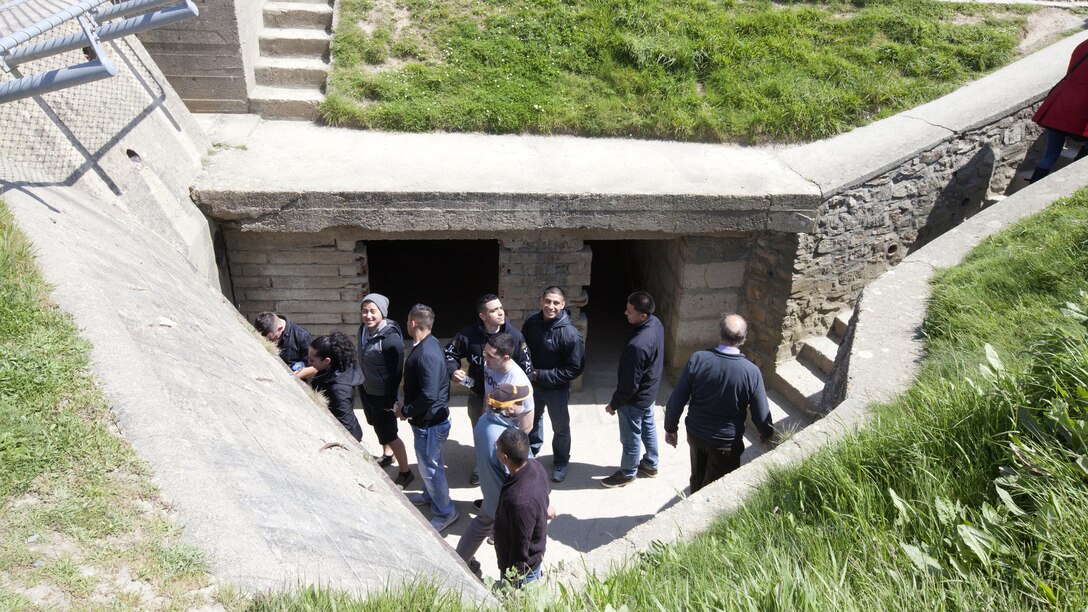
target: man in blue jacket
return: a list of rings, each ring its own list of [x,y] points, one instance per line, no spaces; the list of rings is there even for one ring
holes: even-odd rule
[[[414,432],[418,467],[424,482],[424,492],[410,495],[409,500],[416,505],[430,505],[432,512],[431,524],[440,533],[458,519],[459,515],[450,497],[443,459],[443,449],[451,427],[448,410],[450,383],[445,367],[445,358],[441,345],[432,334],[434,312],[430,307],[417,303],[408,314],[407,330],[415,343],[404,363],[404,401],[394,403],[394,414],[401,419],[408,419]]]
[[[656,477],[658,470],[658,441],[654,415],[654,406],[664,370],[664,332],[662,323],[654,314],[655,304],[651,294],[639,290],[628,297],[625,315],[630,326],[629,337],[619,361],[617,386],[610,403],[604,408],[608,414],[618,416],[620,435],[623,452],[619,470],[601,481],[602,485],[609,488],[625,486],[634,480],[638,472],[650,478]],[[645,447],[645,455],[639,460],[640,440]]]
[[[667,404],[664,427],[666,442],[676,448],[679,420],[686,403],[691,408],[685,422],[691,462],[690,488],[693,493],[739,467],[744,445],[745,422],[749,411],[763,443],[768,443],[774,433],[763,378],[758,368],[741,354],[739,348],[746,340],[747,324],[743,318],[735,314],[722,315],[719,326],[719,346],[715,349],[700,351],[691,356]]]
[[[535,366],[530,376],[534,390],[535,411],[533,428],[529,435],[530,446],[533,456],[538,456],[544,440],[544,415],[546,410],[554,430],[552,444],[553,462],[552,481],[561,483],[566,477],[570,456],[571,440],[569,406],[571,384],[584,370],[584,340],[572,322],[570,312],[565,309],[565,294],[561,288],[554,286],[545,289],[540,298],[541,310],[528,318],[521,329]]]

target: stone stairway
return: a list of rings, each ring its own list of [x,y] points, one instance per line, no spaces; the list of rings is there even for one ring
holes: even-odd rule
[[[767,378],[767,385],[782,396],[787,403],[799,409],[811,418],[819,418],[818,409],[825,385],[832,371],[838,349],[846,332],[851,313],[848,309],[837,315],[827,335],[808,338],[804,341],[800,352],[796,357],[778,364],[774,373]]]
[[[325,83],[329,67],[329,56],[333,14],[333,8],[327,0],[298,0],[291,2],[269,1],[263,10],[264,28],[259,35],[260,56],[255,65],[256,86],[250,96],[250,110],[266,118],[311,120],[316,118],[317,107],[324,98]]]

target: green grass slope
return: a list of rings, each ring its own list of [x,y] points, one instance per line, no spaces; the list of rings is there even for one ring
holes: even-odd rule
[[[328,123],[404,131],[478,131],[496,133],[570,134],[708,141],[807,141],[829,136],[928,101],[1012,59],[1024,22],[1023,13],[1032,9],[943,3],[930,0],[871,0],[855,2],[774,2],[754,0],[342,0],[340,22],[333,43],[334,67],[320,114]]]
[[[210,583],[200,552],[178,541],[178,530],[152,484],[146,467],[118,435],[111,433],[112,417],[107,403],[88,371],[89,345],[78,337],[73,321],[48,301],[49,288],[35,266],[31,246],[15,226],[8,210],[0,200],[0,609],[184,609],[207,602],[210,593],[200,591]]]

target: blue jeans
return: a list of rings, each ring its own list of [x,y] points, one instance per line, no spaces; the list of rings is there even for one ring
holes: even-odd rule
[[[544,416],[546,410],[554,430],[552,445],[553,465],[559,467],[569,464],[571,441],[569,406],[570,389],[542,389],[534,386],[533,396],[535,409],[533,430],[529,433],[529,441],[533,456],[539,456],[540,450],[543,445],[545,435]]]
[[[640,440],[645,446],[645,454],[642,460],[651,468],[658,469],[658,439],[654,415],[654,405],[646,407],[641,407],[626,405],[619,407],[616,412],[618,419],[623,454],[621,459],[620,468],[624,475],[632,477],[636,475],[639,462]]]
[[[441,520],[447,519],[455,513],[455,507],[450,497],[443,459],[443,447],[449,435],[451,425],[448,419],[442,423],[426,428],[412,427],[418,467],[424,483],[423,497],[430,502],[433,518]]]

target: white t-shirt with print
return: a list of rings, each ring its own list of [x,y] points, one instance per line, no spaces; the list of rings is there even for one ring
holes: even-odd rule
[[[502,384],[509,384],[521,387],[528,386],[530,395],[523,402],[523,409],[511,417],[503,416],[512,426],[517,427],[518,415],[533,412],[534,406],[531,384],[523,369],[515,363],[511,363],[511,368],[506,373],[490,369],[485,364],[484,373],[485,409],[490,409],[486,402],[486,398],[498,386]]]

